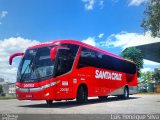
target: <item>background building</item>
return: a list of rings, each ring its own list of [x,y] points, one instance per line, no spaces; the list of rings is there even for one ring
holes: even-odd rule
[[[6,84],[5,80],[2,78],[0,78],[0,85]]]
[[[17,94],[16,93],[15,91],[16,87],[15,83],[9,83],[8,86],[9,90],[8,88],[8,94],[13,95]]]
[[[15,86],[16,88],[15,83],[12,83],[2,78],[0,78],[0,85],[2,85],[3,92],[6,96],[7,94],[11,95],[15,95]]]

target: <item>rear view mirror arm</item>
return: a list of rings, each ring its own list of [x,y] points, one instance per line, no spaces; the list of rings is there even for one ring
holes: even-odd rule
[[[9,59],[9,64],[12,65],[12,62],[13,58],[17,57],[18,56],[23,56],[25,54],[22,52],[20,53],[16,53],[11,55]]]

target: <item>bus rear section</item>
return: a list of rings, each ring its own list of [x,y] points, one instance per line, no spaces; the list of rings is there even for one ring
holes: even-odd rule
[[[127,98],[129,97],[129,94],[133,94],[136,93],[137,89],[137,76],[136,67],[135,63],[132,62],[124,59],[120,57],[111,55],[102,51],[95,49],[88,48],[84,47],[82,47],[79,59],[77,66],[77,69],[79,76],[78,76],[81,80],[86,82],[88,86],[88,94],[90,97],[99,96],[99,98],[105,98],[109,95],[115,95],[120,97]]]
[[[51,104],[53,100],[65,100],[76,99],[78,103],[86,102],[89,97],[94,97],[105,98],[109,95],[123,96],[124,98],[128,98],[130,94],[134,93],[134,90],[131,92],[130,88],[135,88],[137,85],[137,77],[135,63],[127,61],[120,57],[113,55],[94,47],[77,41],[69,40],[60,40],[60,41],[42,44],[28,48],[25,53],[16,53],[10,56],[10,64],[12,64],[12,59],[17,56],[22,56],[22,59],[19,65],[17,73],[16,92],[17,99],[22,100],[46,100],[47,104]]]

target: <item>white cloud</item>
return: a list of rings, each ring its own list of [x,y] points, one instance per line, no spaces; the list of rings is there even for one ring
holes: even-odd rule
[[[137,32],[133,38],[135,38],[131,40],[125,47],[130,47],[135,46],[148,44],[153,43],[160,42],[160,38],[156,37],[155,38],[151,36],[151,34],[152,33],[148,32],[144,34],[137,34]]]
[[[34,45],[39,43],[39,41],[33,40],[25,39],[21,37],[12,37],[7,39],[1,40],[0,41],[0,64],[1,62],[0,67],[0,77],[5,77],[3,78],[8,79],[14,81],[15,81],[16,77],[17,67],[18,66],[16,62],[13,62],[13,65],[10,66],[8,62],[9,58],[10,55],[16,52],[24,52],[27,47],[30,46]]]
[[[92,10],[95,3],[95,0],[83,0],[81,1],[85,3],[85,9],[88,10]]]
[[[3,11],[1,12],[0,13],[0,26],[2,24],[1,20],[5,18],[7,16],[8,12],[9,11]]]
[[[81,41],[83,42],[90,45],[98,47],[101,47],[100,42],[101,41],[97,41],[104,37],[104,33],[101,33],[97,36],[95,36],[89,37]]]
[[[135,33],[121,32],[117,34],[111,34],[106,40],[106,41],[101,42],[102,47],[103,46],[112,47],[122,47],[123,49],[127,47],[129,47],[141,45],[152,43],[160,42],[160,38],[157,37],[155,38],[152,37],[150,32],[148,32],[145,34]]]
[[[93,10],[95,6],[99,6],[100,9],[103,9],[104,5],[104,0],[83,0],[81,1],[85,4],[84,5],[85,10]]]
[[[150,0],[130,0],[129,5],[130,6],[138,6],[149,1]]]
[[[98,38],[102,38],[104,35],[104,33],[102,33],[98,35]]]
[[[80,1],[84,2],[84,6],[86,10],[93,10],[95,5],[99,6],[101,10],[102,8],[103,10],[104,4],[104,0],[82,0]],[[146,3],[150,0],[127,0],[129,1],[128,6],[138,6],[144,3]],[[110,0],[115,3],[116,3],[120,1],[121,0]]]
[[[143,61],[145,66],[146,65],[149,66],[147,65],[154,66],[160,66],[160,63],[159,63],[152,61],[144,59]]]
[[[147,67],[142,69],[141,68],[141,72],[153,71],[151,68]]]
[[[86,39],[81,41],[83,42],[90,45],[95,46],[96,46],[96,41],[94,37],[89,37]]]
[[[2,11],[0,14],[0,18],[5,18],[8,13],[8,11]]]
[[[104,5],[104,0],[100,0],[99,3],[100,9],[103,9]]]

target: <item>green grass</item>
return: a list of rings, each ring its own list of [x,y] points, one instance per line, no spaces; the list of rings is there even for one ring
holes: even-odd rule
[[[16,96],[6,95],[8,96],[0,96],[0,99],[16,99]]]

